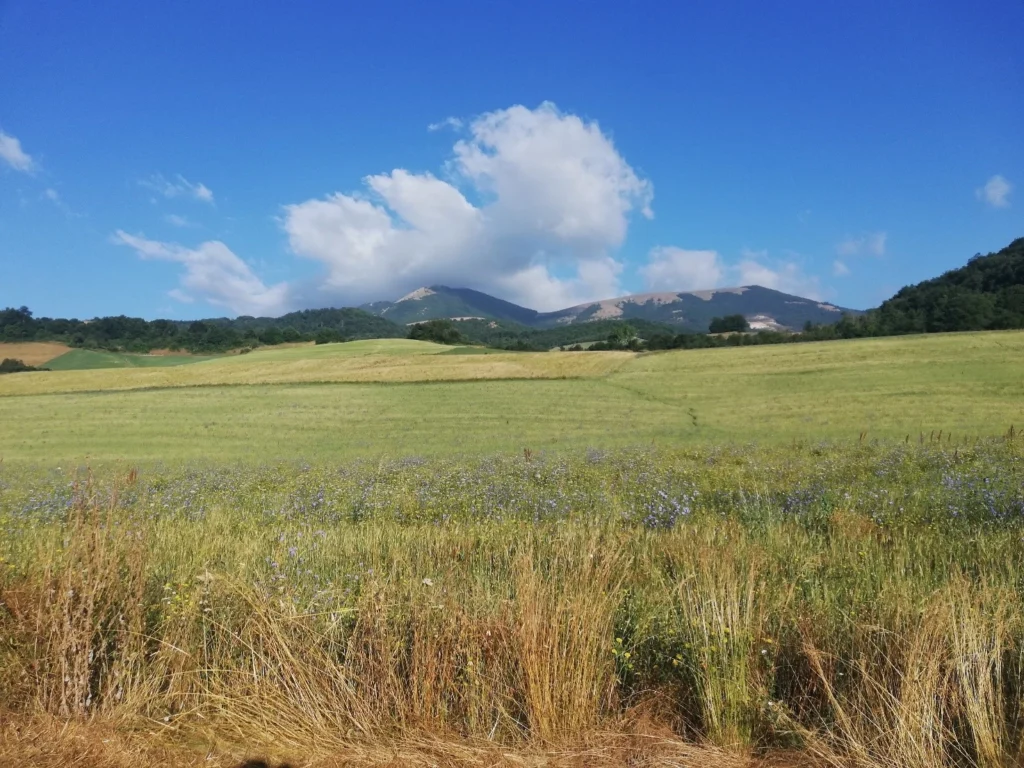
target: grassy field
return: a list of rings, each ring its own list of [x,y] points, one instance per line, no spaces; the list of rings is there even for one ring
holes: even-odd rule
[[[423,342],[388,340],[270,350],[171,367],[16,374],[0,378],[0,450],[5,461],[156,460],[215,458],[219,460],[346,459],[363,456],[460,455],[596,447],[752,442],[772,443],[839,438],[919,439],[934,432],[962,441],[1024,425],[1024,332],[1001,332],[659,353],[521,353],[450,355],[447,348]]]
[[[1024,761],[1024,439],[1001,438],[953,448],[935,440],[915,443],[597,451],[564,456],[227,466],[208,463],[114,470],[95,475],[0,464],[0,725],[0,763],[42,766],[225,766],[248,753],[264,752],[308,766],[754,766],[1012,768]]]
[[[46,366],[53,371],[69,371],[103,369],[146,368],[183,365],[211,359],[212,358],[180,354],[152,355],[122,353],[96,350],[74,349],[50,360]]]
[[[395,340],[276,349],[170,367],[23,373],[0,378],[0,763],[99,768],[232,765],[256,751],[312,766],[608,766],[1014,768],[1024,763],[1024,546],[1024,333],[1008,332],[647,354],[613,353],[463,354],[422,342]]]

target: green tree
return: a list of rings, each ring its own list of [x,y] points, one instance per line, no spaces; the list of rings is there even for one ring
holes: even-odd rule
[[[451,320],[437,319],[415,324],[411,327],[407,337],[410,339],[426,341],[448,345],[455,345],[464,343],[464,338]]]
[[[272,326],[263,330],[259,334],[259,339],[261,343],[268,345],[276,345],[281,343],[284,341],[281,329],[275,326]]]
[[[750,330],[750,326],[745,317],[741,314],[736,314],[723,317],[716,317],[711,320],[709,327],[709,333],[742,333]]]
[[[613,329],[607,338],[608,344],[613,348],[627,347],[637,339],[637,333],[635,328],[627,322]]]

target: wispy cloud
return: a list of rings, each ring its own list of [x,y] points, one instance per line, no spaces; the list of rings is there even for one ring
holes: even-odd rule
[[[836,246],[836,252],[841,257],[851,257],[865,255],[880,257],[885,255],[887,246],[887,232],[879,232],[867,233],[856,237],[848,236]]]
[[[456,117],[448,117],[443,120],[435,123],[428,124],[428,130],[433,132],[447,128],[455,130],[459,130],[463,128],[464,124],[462,120]]]
[[[998,174],[991,177],[984,186],[974,190],[978,199],[995,208],[1005,208],[1010,206],[1009,196],[1013,190],[1013,185],[1004,177]]]
[[[842,260],[835,260],[833,263],[832,272],[835,277],[842,277],[847,276],[851,273],[849,268]]]
[[[82,218],[83,214],[73,211],[66,203],[56,188],[46,188],[39,196],[44,200],[52,204],[69,218]]]
[[[112,242],[132,248],[140,258],[175,262],[184,266],[184,273],[181,278],[182,289],[173,289],[170,295],[177,300],[188,302],[200,298],[213,305],[225,307],[239,314],[279,314],[287,310],[289,286],[285,283],[267,286],[245,262],[220,241],[209,241],[192,248],[173,243],[150,240],[141,235],[134,235],[118,230],[111,238]]]
[[[168,291],[167,295],[177,301],[188,304],[191,304],[195,302],[195,298],[192,296],[179,289],[175,288]]]
[[[32,157],[22,149],[20,141],[15,137],[0,131],[0,158],[8,164],[14,170],[27,173],[31,173],[35,169],[36,165]]]
[[[173,180],[169,180],[161,174],[155,174],[146,179],[140,180],[139,184],[160,194],[167,198],[188,197],[211,204],[215,201],[213,193],[204,183],[192,183],[179,174]]]
[[[176,227],[183,228],[189,228],[197,226],[194,222],[187,218],[187,217],[175,214],[167,214],[163,217],[164,221]]]

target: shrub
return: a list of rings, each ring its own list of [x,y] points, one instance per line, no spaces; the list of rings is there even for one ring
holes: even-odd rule
[[[0,364],[0,374],[5,374],[21,372],[48,370],[48,369],[36,367],[25,364],[22,360],[10,358],[5,358]]]

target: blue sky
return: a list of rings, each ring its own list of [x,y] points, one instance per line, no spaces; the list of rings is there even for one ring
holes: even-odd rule
[[[542,309],[623,293],[759,283],[857,308],[873,306],[900,287],[961,265],[974,253],[996,250],[1024,233],[1024,51],[1017,42],[1024,24],[1021,0],[823,3],[818,1],[661,3],[381,2],[361,4],[218,1],[46,3],[0,0],[0,306],[25,304],[41,315],[87,318],[107,314],[178,318],[278,312],[396,297],[423,284],[466,285]]]

